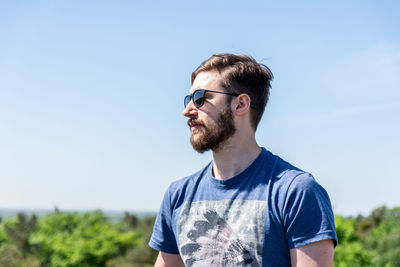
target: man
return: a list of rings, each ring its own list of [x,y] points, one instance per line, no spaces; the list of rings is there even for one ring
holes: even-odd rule
[[[192,86],[184,101],[183,115],[187,117],[191,133],[191,143],[194,149],[201,153],[212,149],[213,159],[204,169],[171,184],[166,193],[155,223],[153,234],[149,244],[153,248],[160,251],[155,266],[280,266],[332,266],[334,247],[337,243],[333,215],[329,198],[326,192],[314,179],[310,174],[296,168],[258,145],[255,139],[255,132],[268,100],[270,84],[273,76],[270,70],[250,57],[230,54],[217,54],[202,63],[192,74]]]

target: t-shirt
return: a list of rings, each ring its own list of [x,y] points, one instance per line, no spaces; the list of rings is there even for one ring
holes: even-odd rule
[[[326,239],[333,239],[336,247],[337,241],[333,214],[328,194],[315,180],[310,174],[293,166],[262,147],[261,153],[245,170],[236,176],[226,180],[218,180],[212,176],[212,161],[204,169],[171,184],[166,192],[156,220],[153,233],[149,245],[156,250],[180,255],[186,266],[290,266],[290,249]]]

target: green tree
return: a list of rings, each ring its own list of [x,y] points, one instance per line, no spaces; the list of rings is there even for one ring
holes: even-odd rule
[[[129,228],[134,229],[138,226],[138,222],[139,220],[136,215],[125,212],[124,215],[123,221]]]
[[[99,212],[90,212],[82,214],[57,212],[49,214],[39,221],[37,231],[32,235],[31,242],[39,246],[39,257],[44,266],[51,266],[70,267],[77,266],[81,267],[90,266],[105,266],[106,262],[110,259],[124,254],[127,249],[141,243],[141,236],[133,231],[120,231],[115,224],[110,223],[103,213]]]
[[[335,267],[346,267],[350,266],[355,267],[374,266],[374,252],[366,250],[361,242],[355,232],[356,225],[355,223],[355,219],[351,218],[344,218],[340,216],[335,216],[336,231],[338,238],[338,245],[335,249],[334,264]]]
[[[5,267],[23,267],[27,266],[32,267],[39,267],[40,265],[39,259],[35,255],[35,247],[29,242],[29,238],[36,226],[36,222],[37,220],[35,214],[29,217],[21,213],[15,218],[4,221],[0,224],[0,266]]]
[[[377,261],[377,266],[383,266],[400,267],[400,207],[389,209],[385,210],[383,218],[375,229],[372,230],[372,234],[366,238],[368,246],[373,249],[377,251],[376,259]]]
[[[142,235],[142,240],[140,244],[132,248],[128,249],[125,255],[110,260],[107,264],[108,267],[142,267],[153,266],[157,256],[158,252],[149,247],[148,245],[152,232],[155,220],[155,216],[148,216],[138,220],[137,225],[134,229]],[[125,221],[124,223],[129,227],[129,222]]]
[[[12,221],[5,223],[4,230],[6,234],[8,239],[13,243],[24,256],[32,252],[33,248],[32,244],[29,241],[29,237],[36,227],[37,219],[35,215],[33,215],[29,218],[28,216],[22,213],[18,213],[16,221]]]
[[[0,266],[5,267],[40,267],[41,265],[39,260],[34,254],[24,255],[22,253],[14,244],[9,244],[0,248]]]
[[[382,221],[387,211],[387,207],[386,206],[382,206],[375,209],[371,212],[371,214],[366,217],[360,216],[360,215],[356,217],[356,233],[359,238],[365,243],[366,239],[371,235],[372,230],[376,228]]]
[[[0,222],[0,248],[1,248],[6,245],[8,241],[7,236],[5,230],[5,224],[4,222]]]

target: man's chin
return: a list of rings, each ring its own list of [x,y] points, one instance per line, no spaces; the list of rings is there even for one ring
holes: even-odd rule
[[[196,134],[192,134],[190,141],[191,145],[192,145],[193,149],[200,153],[203,153],[209,150],[211,148],[202,142],[203,136],[199,133]]]
[[[195,129],[191,131],[191,143],[193,139],[194,142],[198,142],[204,138],[204,132],[200,129]]]
[[[193,149],[199,153],[201,153],[201,154],[205,152],[210,150],[210,148],[202,146],[201,144],[191,142],[193,143],[191,143],[193,148]]]

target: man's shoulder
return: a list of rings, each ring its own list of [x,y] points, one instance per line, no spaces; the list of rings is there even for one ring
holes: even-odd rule
[[[275,169],[273,178],[274,189],[275,194],[278,194],[283,203],[289,199],[295,199],[299,198],[308,197],[314,198],[315,197],[319,198],[321,196],[329,202],[329,198],[327,192],[323,187],[314,177],[311,173],[303,170],[299,168],[284,160],[278,156],[275,156]]]
[[[292,186],[296,186],[297,184],[308,185],[311,183],[315,182],[315,180],[311,173],[303,170],[299,168],[278,156],[271,153],[273,157],[273,178],[277,183],[281,185]]]
[[[302,173],[306,173],[306,172],[290,163],[281,157],[272,153],[271,152],[267,150],[268,153],[270,153],[272,159],[274,172],[278,177],[282,177],[297,176],[297,175]]]
[[[172,194],[176,194],[187,190],[197,184],[200,179],[205,176],[207,171],[209,170],[211,162],[210,162],[203,168],[189,175],[182,178],[176,180],[171,183],[168,189],[171,195]]]

